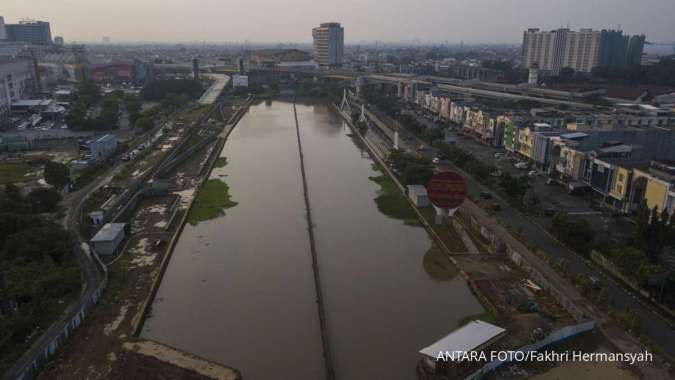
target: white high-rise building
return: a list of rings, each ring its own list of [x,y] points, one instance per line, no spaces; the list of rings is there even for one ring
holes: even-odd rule
[[[563,28],[552,31],[541,31],[537,29],[529,29],[524,32],[522,50],[522,66],[529,69],[536,63],[540,70],[555,74],[559,73],[562,68],[569,67],[579,72],[589,72],[600,63],[600,57],[602,37],[602,32],[589,29],[582,29],[576,32]]]
[[[323,23],[318,27],[313,29],[312,33],[314,42],[314,59],[318,65],[324,68],[339,67],[343,64],[344,44],[344,28],[338,23]]]

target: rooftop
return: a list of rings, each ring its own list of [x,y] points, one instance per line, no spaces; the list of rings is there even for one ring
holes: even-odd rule
[[[113,240],[124,230],[126,223],[108,223],[103,226],[91,240],[91,242],[105,242]]]
[[[409,192],[418,195],[427,195],[427,191],[425,187],[425,186],[417,184],[415,185],[408,185],[407,187]]]
[[[115,138],[113,135],[107,134],[95,140],[95,142],[103,142],[115,140]]]
[[[507,331],[502,328],[479,320],[475,320],[456,330],[429,346],[418,352],[430,357],[436,358],[440,352],[451,352],[456,351],[467,352],[484,346]]]
[[[50,99],[24,99],[22,100],[18,100],[12,103],[13,108],[14,107],[31,107],[44,106],[48,106],[54,101]]]

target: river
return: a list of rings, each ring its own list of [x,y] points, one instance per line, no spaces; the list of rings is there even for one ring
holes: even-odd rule
[[[211,177],[225,180],[235,206],[226,210],[224,216],[185,227],[162,282],[149,319],[145,323],[143,336],[238,369],[245,379],[323,379],[325,375],[301,176],[292,104],[283,101],[254,104],[231,135],[222,153],[227,159],[227,166],[214,169]],[[311,207],[332,362],[338,379],[414,379],[419,350],[455,329],[461,319],[484,311],[456,271],[432,275],[425,268],[424,257],[434,253],[432,240],[420,225],[385,215],[374,201],[381,186],[370,178],[380,175],[372,166],[373,162],[337,115],[323,103],[310,102],[297,105]]]

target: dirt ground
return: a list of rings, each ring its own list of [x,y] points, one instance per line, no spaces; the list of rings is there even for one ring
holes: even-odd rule
[[[206,171],[202,170],[216,144],[210,144],[178,167],[168,178],[170,193],[164,196],[145,199],[138,205],[130,220],[131,235],[120,254],[108,260],[108,285],[98,305],[56,354],[39,375],[39,379],[219,379],[235,380],[240,377],[237,371],[155,342],[133,337],[134,329],[142,321],[145,302],[161,269],[161,264],[168,250],[170,241],[180,224],[180,220],[186,212],[201,177]],[[156,144],[142,152],[129,162],[124,171],[112,181],[122,185],[142,176],[149,170],[192,128],[202,128],[194,123],[206,109],[200,108],[186,115],[179,116],[174,124],[154,137]],[[217,131],[224,125],[216,120],[209,120],[199,134],[209,129]],[[104,194],[91,202],[100,203],[107,199]],[[178,213],[169,223],[174,211],[173,206],[177,207]],[[232,114],[228,109],[224,116]]]
[[[535,289],[538,285],[532,281],[532,286],[525,285],[525,281],[529,280],[527,274],[500,255],[484,255],[464,255],[456,257],[460,266],[465,272],[476,289],[489,303],[495,318],[500,326],[506,328],[508,333],[501,343],[504,347],[515,348],[528,344],[532,341],[532,334],[535,329],[541,329],[546,332],[576,323],[573,319],[546,291]],[[508,290],[513,288],[518,288],[534,300],[539,306],[539,312],[523,312],[518,310],[516,306],[509,303]]]
[[[161,347],[160,356],[157,351],[138,349],[148,342],[131,337],[135,322],[142,317],[142,308],[153,283],[159,272],[160,264],[166,252],[166,242],[176,227],[177,223],[171,227],[168,233],[165,229],[171,214],[170,207],[176,199],[176,195],[145,199],[139,206],[131,224],[132,234],[123,251],[109,266],[109,285],[99,305],[63,347],[40,375],[39,379],[199,379],[214,378],[233,379],[236,373],[212,363],[205,366],[200,359],[191,357],[172,364],[158,358],[181,356],[187,355],[152,342],[157,347]],[[212,367],[211,371],[203,371],[205,367]]]

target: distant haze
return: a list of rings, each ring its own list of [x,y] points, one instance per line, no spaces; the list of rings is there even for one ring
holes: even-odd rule
[[[574,29],[590,27],[596,29],[620,27],[629,34],[645,33],[650,41],[675,41],[675,0],[330,0],[43,0],[2,0],[0,11],[9,24],[28,17],[51,22],[53,35],[62,35],[68,41],[101,41],[103,36],[109,36],[113,42],[131,41],[178,42],[234,42],[239,41],[262,42],[307,42],[311,40],[311,28],[322,22],[333,21],[342,23],[345,28],[345,39],[347,44],[368,41],[404,41],[466,43],[489,42],[520,42],[523,30],[529,27],[548,29],[569,25]]]

